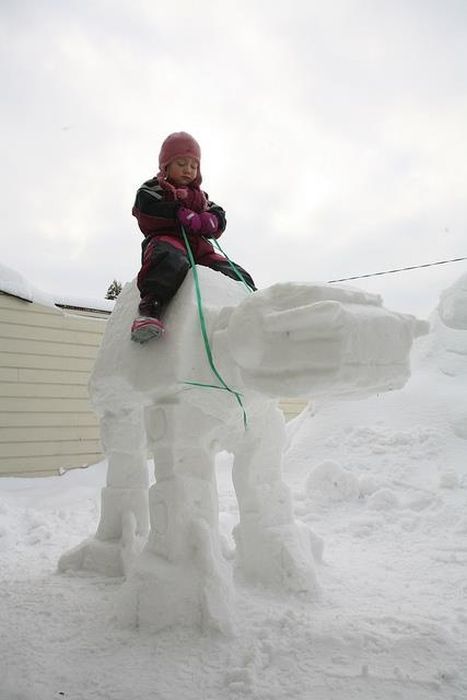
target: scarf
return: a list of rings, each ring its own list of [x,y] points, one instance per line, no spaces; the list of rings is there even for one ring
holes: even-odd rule
[[[178,188],[168,181],[163,173],[159,173],[157,176],[157,180],[161,187],[171,195],[174,201],[179,201],[183,206],[196,212],[201,213],[207,209],[207,200],[205,195],[198,185],[192,183],[185,187],[178,187]]]

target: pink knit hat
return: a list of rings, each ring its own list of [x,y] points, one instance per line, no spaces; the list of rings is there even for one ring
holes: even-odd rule
[[[176,157],[191,157],[198,161],[198,175],[195,181],[195,185],[200,185],[202,180],[199,166],[201,155],[200,147],[196,140],[189,134],[185,132],[176,132],[169,135],[164,141],[161,148],[159,156],[159,167],[161,173],[165,173],[168,166]]]

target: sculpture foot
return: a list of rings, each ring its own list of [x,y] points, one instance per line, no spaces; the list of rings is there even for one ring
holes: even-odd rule
[[[314,567],[314,553],[319,560],[322,549],[322,543],[306,528],[302,527],[294,522],[285,526],[257,529],[257,525],[249,527],[239,525],[234,531],[234,536],[237,546],[237,555],[239,567],[246,577],[269,587],[296,593],[304,593],[317,592],[318,588]]]
[[[124,575],[124,568],[121,555],[121,546],[119,540],[111,541],[101,541],[95,538],[90,538],[85,540],[80,544],[62,555],[58,561],[58,572],[75,571],[89,571],[112,577],[116,577]]]
[[[126,575],[143,549],[147,538],[136,534],[135,517],[130,513],[123,520],[122,535],[120,539],[102,540],[95,537],[86,539],[80,544],[62,555],[58,563],[58,571],[63,572],[72,570],[77,571],[82,570],[89,571],[112,577],[118,577]]]
[[[121,625],[141,627],[156,632],[172,626],[196,627],[206,630],[214,630],[226,635],[232,635],[231,605],[232,591],[230,580],[216,575],[208,575],[192,562],[175,564],[162,557],[145,550],[138,560],[122,589],[118,606],[117,617]]]

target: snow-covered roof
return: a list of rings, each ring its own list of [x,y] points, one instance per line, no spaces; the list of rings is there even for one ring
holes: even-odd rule
[[[115,303],[113,300],[90,298],[70,295],[59,295],[47,293],[33,286],[18,272],[0,263],[0,291],[25,301],[40,304],[47,306],[88,311],[97,311],[110,313],[113,309]]]

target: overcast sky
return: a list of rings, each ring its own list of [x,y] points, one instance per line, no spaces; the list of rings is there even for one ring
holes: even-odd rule
[[[157,158],[162,140],[172,131],[187,130],[201,143],[203,184],[212,199],[226,208],[229,225],[220,243],[229,256],[249,270],[261,288],[277,281],[321,281],[467,255],[467,0],[264,0],[0,0],[1,142],[1,262],[23,274],[30,282],[48,292],[102,298],[113,278],[129,282],[139,269],[141,235],[131,211],[137,186],[157,172]],[[383,295],[387,306],[425,316],[435,307],[440,291],[467,270],[465,262],[353,283]]]

